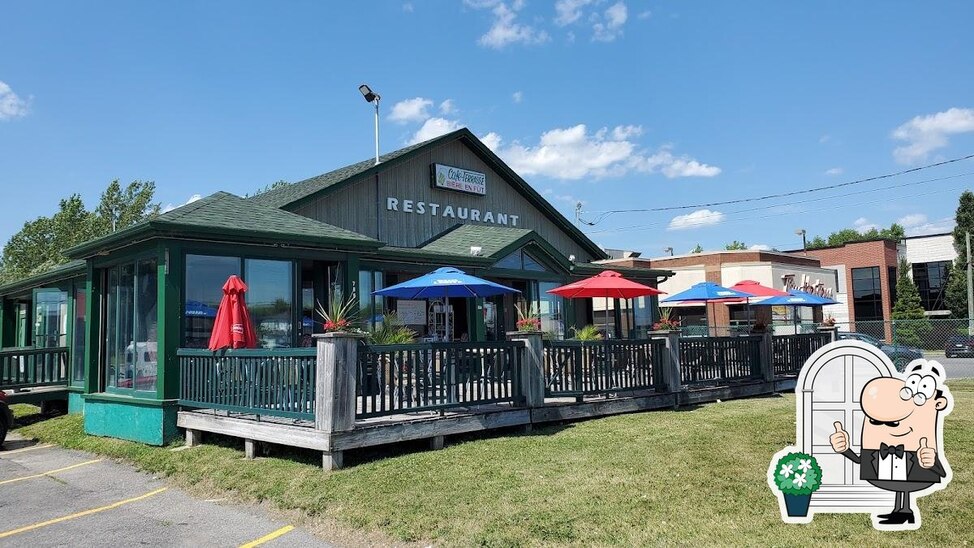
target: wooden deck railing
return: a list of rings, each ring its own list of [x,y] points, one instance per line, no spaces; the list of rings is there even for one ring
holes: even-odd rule
[[[177,353],[180,372],[180,405],[187,407],[216,409],[250,414],[314,420],[316,348],[273,350],[229,350],[216,352],[194,349],[179,349]]]
[[[544,342],[544,364],[545,395],[554,397],[599,394],[629,390],[653,389],[656,385],[654,364],[660,364],[666,347],[663,339],[579,341],[571,340]]]
[[[355,417],[362,418],[427,410],[438,410],[482,404],[514,401],[517,391],[518,372],[523,358],[524,346],[519,342],[504,341],[500,342],[431,343],[379,346],[359,345],[355,392],[359,398]]]
[[[778,336],[773,337],[772,350],[772,359],[774,374],[778,376],[797,375],[805,361],[817,350],[831,341],[831,334],[826,332]]]
[[[25,347],[0,349],[0,389],[16,389],[67,384],[68,347],[42,348]]]
[[[760,378],[761,346],[764,338],[759,335],[747,335],[749,336],[694,338],[680,339],[680,365],[682,381],[684,385],[705,384],[713,384],[717,382],[740,381]]]

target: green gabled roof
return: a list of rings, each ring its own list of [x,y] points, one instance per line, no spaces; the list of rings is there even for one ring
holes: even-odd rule
[[[204,235],[209,237],[221,236],[233,241],[273,241],[290,244],[327,245],[341,245],[373,249],[381,247],[381,243],[369,237],[338,227],[272,207],[265,206],[225,192],[219,192],[211,195],[115,233],[85,243],[68,250],[69,256],[84,257],[113,246],[117,243],[130,242],[135,236],[154,232],[159,235],[188,236]]]
[[[426,251],[447,254],[470,255],[470,246],[481,246],[481,256],[491,257],[522,239],[531,235],[534,231],[527,229],[483,225],[463,224],[440,236],[420,248]]]
[[[438,145],[456,140],[462,140],[469,145],[472,151],[510,183],[513,187],[542,213],[580,244],[595,258],[608,258],[604,251],[559,212],[467,128],[461,128],[445,135],[380,156],[380,163],[376,166],[374,159],[366,160],[303,181],[280,187],[248,199],[266,206],[281,208],[288,207],[292,208],[312,199],[320,193],[336,190],[346,183],[368,177],[389,168],[388,164],[404,162]]]
[[[29,289],[37,288],[55,282],[75,277],[85,273],[85,261],[81,260],[73,260],[51,268],[43,272],[0,286],[0,295],[7,295]]]
[[[340,168],[324,174],[258,194],[248,199],[262,205],[280,208],[301,200],[334,185],[363,174],[385,168],[384,164],[436,143],[448,140],[454,136],[454,132],[439,137],[415,144],[380,156],[380,164],[376,166],[374,157],[363,161]]]

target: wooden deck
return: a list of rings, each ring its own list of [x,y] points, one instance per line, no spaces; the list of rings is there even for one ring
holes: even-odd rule
[[[546,398],[544,406],[535,408],[517,407],[509,403],[491,404],[439,411],[426,411],[383,416],[356,420],[353,430],[329,434],[315,429],[313,421],[253,415],[212,410],[184,410],[179,412],[177,426],[193,432],[192,436],[198,436],[198,432],[209,432],[256,441],[315,450],[331,453],[414,440],[429,439],[432,447],[441,447],[445,436],[504,428],[523,427],[529,429],[535,425],[587,419],[613,415],[671,408],[708,402],[782,392],[794,388],[795,379],[784,378],[769,382],[740,383],[732,386],[696,388],[677,393],[662,394],[649,391],[618,394],[613,397],[591,396],[578,403],[574,398]]]

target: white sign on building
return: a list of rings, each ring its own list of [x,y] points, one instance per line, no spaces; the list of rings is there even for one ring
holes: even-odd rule
[[[439,188],[459,191],[483,196],[486,195],[486,175],[483,173],[445,165],[437,164],[432,164],[432,178],[434,187]]]

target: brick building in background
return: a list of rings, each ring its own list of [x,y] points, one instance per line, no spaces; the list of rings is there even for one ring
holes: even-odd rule
[[[890,339],[889,324],[880,324],[892,320],[892,307],[895,300],[895,291],[899,255],[897,242],[884,240],[859,242],[805,251],[799,250],[788,252],[793,255],[818,259],[823,267],[834,268],[838,273],[838,290],[835,297],[839,304],[825,307],[824,313],[833,315],[842,330],[863,332],[880,338]],[[858,326],[855,322],[869,322]]]
[[[910,274],[919,291],[922,305],[928,316],[944,318],[950,314],[945,302],[947,281],[952,264],[957,259],[957,253],[953,246],[953,236],[951,232],[904,238],[899,247],[899,255],[910,264]]]

